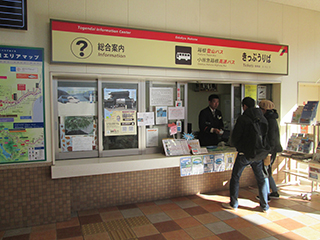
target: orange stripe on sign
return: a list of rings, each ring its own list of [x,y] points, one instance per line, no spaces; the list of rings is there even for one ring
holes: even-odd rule
[[[36,74],[16,74],[16,78],[21,79],[38,79],[38,75]]]
[[[26,132],[26,130],[22,129],[24,130],[9,130],[9,132]]]

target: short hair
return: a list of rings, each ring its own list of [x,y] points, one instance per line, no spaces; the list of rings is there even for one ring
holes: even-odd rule
[[[208,97],[208,101],[210,101],[210,102],[214,99],[219,99],[219,96],[216,94],[212,94]]]
[[[255,100],[253,98],[249,97],[245,97],[242,101],[242,106],[246,105],[249,109],[250,108],[255,107]]]

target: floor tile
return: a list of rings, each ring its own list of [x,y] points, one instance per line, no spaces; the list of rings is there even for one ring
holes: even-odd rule
[[[236,230],[227,224],[223,222],[216,222],[214,223],[210,223],[205,225],[207,228],[215,234],[217,235],[223,233],[228,232]]]
[[[194,218],[192,217],[188,217],[186,218],[176,219],[175,221],[180,227],[184,229],[185,228],[187,228],[197,226],[202,224]]]
[[[172,219],[168,216],[168,215],[163,212],[160,213],[149,215],[146,217],[152,222],[150,223],[155,223],[168,221]]]
[[[174,202],[188,201],[191,200],[187,197],[177,197],[175,198],[171,198],[171,201]]]
[[[78,216],[82,216],[95,215],[99,213],[98,209],[92,209],[88,210],[78,211]]]
[[[58,229],[67,228],[71,227],[80,226],[79,218],[77,217],[73,217],[75,218],[71,218],[69,221],[59,222],[56,223],[56,228]]]
[[[174,220],[177,219],[189,217],[190,215],[182,209],[175,209],[173,210],[165,211],[165,212],[170,218]]]
[[[294,239],[301,240],[307,240],[307,238],[305,238],[299,235],[292,232],[288,232],[280,235],[277,235],[273,236],[280,240],[286,240],[290,239],[291,240],[291,239],[296,240]]]
[[[32,228],[28,227],[26,228],[22,228],[7,230],[4,235],[4,237],[8,237],[15,236],[23,235],[31,233]]]
[[[139,207],[135,204],[129,204],[125,205],[121,205],[116,207],[120,210],[130,209],[134,208],[138,208]]]
[[[264,231],[273,236],[273,235],[277,235],[289,232],[289,230],[273,222],[271,222],[269,223],[264,224],[257,226],[260,228]]]
[[[219,234],[217,235],[220,239],[225,240],[223,239],[233,240],[231,239],[244,240],[248,240],[250,239],[239,232],[235,230],[235,231],[228,232]]]
[[[199,206],[196,207],[186,208],[183,210],[185,211],[192,216],[198,215],[206,213],[208,213],[208,211],[203,208]]]
[[[161,233],[172,231],[175,231],[181,229],[181,228],[176,222],[172,221],[168,221],[164,222],[154,223],[154,227]]]
[[[132,229],[137,237],[141,237],[153,235],[159,234],[159,232],[156,227],[153,226],[155,225],[149,224],[147,225],[146,225],[134,227]]]
[[[161,234],[157,234],[155,235],[147,236],[138,238],[138,240],[166,240],[166,238]]]
[[[222,204],[210,203],[209,204],[203,205],[201,205],[203,209],[204,208],[206,211],[210,212],[214,212],[221,211],[223,209],[221,205]]]
[[[320,220],[317,220],[313,218],[306,215],[302,215],[300,216],[291,218],[294,220],[298,222],[307,226],[315,225],[320,223]]]
[[[237,229],[237,231],[238,231],[242,234],[250,239],[254,240],[264,238],[270,237],[271,235],[267,233],[268,232],[262,230],[262,229],[257,226],[252,226],[250,227]]]
[[[166,240],[192,240],[192,239],[185,231],[181,229],[181,230],[172,231],[168,232],[164,232],[162,235],[164,236]],[[149,239],[152,240],[154,239]]]
[[[218,218],[222,220],[233,219],[231,218],[235,218],[239,217],[235,214],[234,213],[223,210],[223,211],[214,212],[210,213],[212,214]]]
[[[264,217],[258,214],[250,214],[252,215],[247,215],[243,216],[244,219],[256,225],[266,224],[267,223],[271,222],[271,221]]]
[[[115,205],[114,207],[110,207],[100,208],[98,210],[99,213],[106,212],[111,212],[119,210],[118,209]]]
[[[186,200],[184,201],[178,201],[174,203],[183,209],[186,208],[187,208],[199,206],[197,204],[190,200]]]
[[[225,220],[223,221],[230,226],[235,229],[238,229],[251,227],[255,226],[251,223],[239,217],[235,218],[233,218]]]
[[[82,233],[84,236],[91,235],[95,234],[102,233],[106,232],[107,230],[106,226],[104,222],[99,222],[101,223],[95,223],[82,225],[81,227]]]
[[[193,227],[184,229],[193,239],[200,239],[206,237],[212,236],[214,235],[212,231],[211,231],[207,228],[202,225],[201,225]]]
[[[162,211],[165,211],[177,209],[181,208],[176,204],[174,203],[165,203],[167,204],[158,205]]]
[[[196,215],[193,217],[203,224],[206,224],[219,221],[221,220],[212,214],[210,213],[206,213],[204,214]]]
[[[166,199],[162,200],[154,201],[156,205],[161,205],[170,203],[174,203],[169,199]]]
[[[125,218],[135,217],[144,215],[142,211],[138,208],[131,208],[133,209],[128,209],[122,210],[120,211],[124,217]]]
[[[56,231],[55,229],[52,229],[50,230],[35,232],[30,233],[30,238],[28,239],[33,240],[56,240],[57,236]]]
[[[145,216],[137,216],[139,217],[134,217],[125,219],[125,220],[130,227],[133,227],[146,225],[151,224],[151,223],[147,217]]]
[[[71,227],[67,228],[57,229],[57,239],[62,239],[75,237],[82,236],[82,232],[81,231],[80,226],[74,226],[76,227]]]
[[[101,219],[105,222],[114,220],[119,219],[120,219],[124,218],[120,211],[115,211],[111,212],[104,212],[100,213]]]
[[[111,238],[110,238],[108,233],[107,232],[104,232],[100,233],[96,233],[98,234],[84,236],[84,240],[111,240]]]
[[[219,236],[213,235],[211,236],[206,237],[202,238],[197,239],[199,240],[221,240],[221,238],[217,237]]]
[[[299,212],[288,208],[280,208],[275,210],[273,210],[289,218],[296,217],[296,216],[300,216],[303,214]]]
[[[126,220],[124,219],[116,219],[118,220],[114,220],[106,222],[103,223],[107,231],[111,231],[118,230],[124,228],[129,228],[129,226]]]
[[[32,227],[31,232],[40,232],[54,229],[55,231],[56,227],[56,224],[46,224],[48,225],[44,225],[36,226]],[[1,238],[1,233],[0,235],[0,240]]]
[[[94,223],[102,222],[103,221],[100,215],[101,214],[94,214],[96,215],[91,215],[79,216],[79,220],[81,225],[87,224]]]
[[[130,228],[123,228],[121,229],[120,229],[108,232],[109,235],[112,240],[121,240],[134,239],[135,237],[135,235],[132,229]]]
[[[297,234],[300,235],[300,236],[311,240],[315,240],[320,238],[320,236],[319,231],[316,230],[309,227],[302,227],[304,228],[300,228],[292,231],[292,232]]]
[[[156,205],[151,205],[153,206],[149,206],[139,207],[142,212],[146,215],[148,215],[158,213],[163,211]]]
[[[275,222],[275,223],[291,231],[292,230],[293,230],[304,227],[305,225],[302,224],[292,219],[288,218],[284,219],[276,221]]]
[[[18,235],[14,236],[4,237],[3,240],[29,240],[30,234],[21,234],[23,235]]]

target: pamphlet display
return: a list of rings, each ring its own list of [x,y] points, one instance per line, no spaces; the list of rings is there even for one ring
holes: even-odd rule
[[[192,156],[192,175],[196,175],[203,174],[204,172],[203,157],[201,156]]]
[[[163,139],[162,141],[165,153],[166,156],[170,156],[185,155],[189,155],[190,153],[190,151],[188,145],[187,140],[183,139]]]
[[[312,134],[295,133],[294,132],[290,138],[289,138],[286,151],[290,151],[302,153],[309,153],[312,151],[313,147],[314,135]]]
[[[298,122],[302,123],[311,124],[314,119],[315,119],[317,111],[318,103],[318,101],[308,101],[306,105],[304,106],[300,119],[300,121]]]
[[[214,157],[214,172],[220,172],[225,171],[225,167],[224,154],[215,154]]]

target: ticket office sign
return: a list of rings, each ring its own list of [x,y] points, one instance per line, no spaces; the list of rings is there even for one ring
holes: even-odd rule
[[[215,38],[145,30],[88,24],[84,23],[68,22],[57,20],[51,20],[51,54],[51,62],[70,63],[103,64],[156,67],[187,69],[209,70],[239,72],[264,73],[286,75],[288,74],[288,45],[283,45],[241,41]]]

